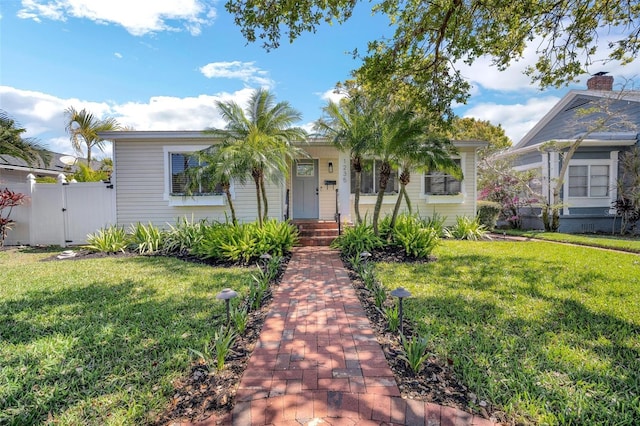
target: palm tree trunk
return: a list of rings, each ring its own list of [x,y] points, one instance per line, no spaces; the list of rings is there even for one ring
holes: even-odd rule
[[[390,230],[394,229],[401,204],[405,192],[405,185],[401,182],[399,192],[394,208],[391,221],[390,224]]]
[[[267,220],[268,214],[268,203],[265,185],[264,180],[264,175],[261,175],[260,181],[260,185],[262,198],[263,206],[264,206],[263,213],[263,222]]]
[[[260,175],[258,170],[254,168],[252,172],[252,176],[254,181],[256,190],[257,210],[257,214],[259,226],[262,227],[262,207],[261,200],[260,179]]]
[[[404,168],[399,178],[400,183],[400,187],[398,197],[395,204],[393,213],[390,225],[390,229],[394,229],[399,211],[403,197],[405,198],[409,212],[411,212],[411,206],[408,195],[406,192],[406,186],[410,181],[410,172],[408,168]]]
[[[386,188],[391,172],[391,167],[388,161],[383,161],[381,165],[380,170],[379,186],[373,216],[373,227],[375,235],[379,237],[378,223],[383,200]]]
[[[360,157],[354,157],[352,160],[352,165],[354,169],[355,175],[355,184],[354,193],[355,191],[354,200],[354,210],[356,217],[356,224],[360,224],[362,221],[359,208],[359,204],[361,188],[361,179],[362,165]]]
[[[230,186],[227,182],[226,184],[223,184],[223,189],[225,193],[231,214],[232,220],[232,222],[235,226],[237,223],[237,221],[235,209],[233,202],[232,197],[230,190]]]

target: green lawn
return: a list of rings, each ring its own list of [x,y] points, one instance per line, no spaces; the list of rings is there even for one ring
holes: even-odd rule
[[[517,235],[531,238],[568,243],[621,250],[637,253],[640,253],[640,238],[636,237],[630,237],[614,235],[584,234],[569,234],[538,231],[529,231],[509,230],[508,235]]]
[[[426,264],[379,264],[376,269],[380,280],[391,289],[402,285],[414,295],[406,301],[406,314],[431,341],[431,349],[442,359],[451,359],[458,377],[478,396],[504,410],[509,421],[524,424],[640,425],[640,255],[544,242],[475,242],[445,241],[434,251],[437,261]]]
[[[159,257],[139,257],[52,261],[42,261],[54,253],[0,251],[0,424],[25,425],[51,423],[72,425],[143,424],[152,422],[157,414],[165,409],[173,392],[172,381],[187,374],[191,359],[189,348],[203,350],[213,331],[212,325],[224,316],[224,305],[214,297],[225,286],[244,292],[251,281],[249,269],[215,268]]]

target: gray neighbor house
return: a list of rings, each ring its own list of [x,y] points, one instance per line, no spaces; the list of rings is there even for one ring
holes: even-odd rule
[[[514,159],[514,169],[521,171],[536,169],[539,179],[535,179],[532,186],[542,199],[553,199],[553,190],[562,167],[563,156],[572,142],[582,139],[579,147],[570,160],[565,176],[559,200],[554,201],[562,206],[560,213],[560,232],[573,233],[585,233],[594,232],[611,233],[620,229],[621,218],[617,216],[613,203],[618,199],[618,183],[622,176],[621,157],[626,152],[640,146],[638,128],[640,124],[640,91],[613,90],[613,77],[600,72],[587,80],[587,90],[573,90],[567,93],[526,135],[506,153]],[[521,209],[522,224],[524,229],[544,229],[539,208]]]

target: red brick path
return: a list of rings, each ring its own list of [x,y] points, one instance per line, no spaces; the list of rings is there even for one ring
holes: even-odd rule
[[[231,424],[236,425],[421,425],[493,425],[490,421],[454,408],[401,398],[396,382],[337,252],[326,247],[295,248],[282,282],[274,292],[274,300],[253,353],[239,385],[233,412],[225,418],[210,419],[197,425]]]

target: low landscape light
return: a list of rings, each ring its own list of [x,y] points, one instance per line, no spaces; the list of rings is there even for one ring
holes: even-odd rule
[[[399,301],[399,315],[400,329],[400,333],[403,334],[403,298],[410,297],[411,293],[403,287],[398,287],[390,293],[393,297],[398,297]]]
[[[230,324],[230,300],[238,295],[239,294],[235,291],[229,288],[225,288],[216,295],[216,298],[220,300],[225,300],[226,306],[227,325]]]

